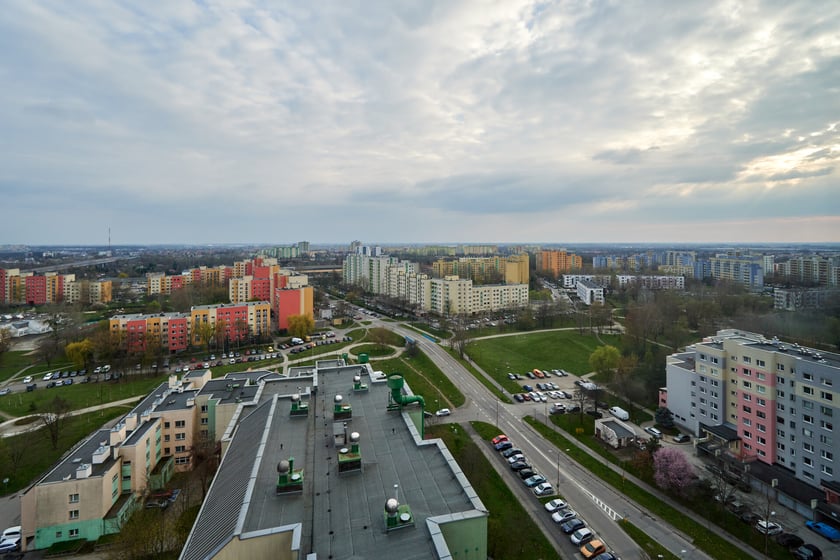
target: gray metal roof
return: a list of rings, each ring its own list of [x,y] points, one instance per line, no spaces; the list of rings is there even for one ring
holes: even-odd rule
[[[352,381],[359,368],[354,366],[318,372],[311,381],[318,391],[305,400],[311,405],[308,418],[290,417],[291,401],[288,397],[302,381],[301,377],[267,383],[262,402],[238,427],[181,556],[185,560],[207,558],[231,539],[262,534],[282,527],[300,530],[300,557],[313,552],[320,557],[338,559],[376,558],[386,551],[389,558],[425,559],[438,557],[429,526],[470,515],[486,515],[485,509],[449,452],[439,440],[420,440],[415,429],[400,412],[387,412],[388,388],[384,382],[373,383],[365,376],[369,392],[353,393]],[[340,393],[352,407],[353,415],[347,431],[361,433],[362,472],[337,473],[337,449],[333,444],[333,397]],[[394,484],[399,484],[399,502],[411,506],[415,526],[385,534],[383,518],[385,500],[395,494]],[[277,496],[277,462],[294,457],[294,469],[304,468],[304,493]]]
[[[97,464],[92,463],[93,455],[102,445],[103,441],[107,447],[110,437],[110,429],[101,429],[96,432],[70,453],[49,472],[40,482],[42,483],[59,482],[68,477],[76,478],[77,469],[82,465],[87,464],[91,465],[91,472],[90,477],[100,476],[114,464],[113,453],[109,452],[107,457],[103,463]]]
[[[125,446],[135,445],[155,424],[156,426],[157,419],[151,421],[146,421],[144,422],[134,430],[130,434],[125,440],[122,445]]]

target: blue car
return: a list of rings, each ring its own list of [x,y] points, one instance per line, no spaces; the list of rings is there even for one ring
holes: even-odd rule
[[[822,522],[806,521],[806,526],[813,531],[833,542],[840,542],[840,530],[826,523]]]

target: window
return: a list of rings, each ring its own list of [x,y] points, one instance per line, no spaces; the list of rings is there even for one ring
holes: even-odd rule
[[[833,424],[830,422],[823,420],[821,420],[821,424],[820,422],[822,428],[829,431],[833,431]]]
[[[719,386],[719,382],[720,381],[712,379],[714,380],[711,380],[711,384],[713,387],[717,387]]]
[[[802,474],[804,478],[811,480],[814,480],[814,476],[812,473],[808,472],[803,472]]]
[[[757,366],[761,367],[765,367],[765,361],[763,360],[757,359],[756,364],[757,362]]]
[[[169,447],[165,447],[164,450],[164,454],[166,455],[170,455],[170,449]]]
[[[80,536],[79,535],[79,529],[70,529],[68,532],[68,536],[71,538]]]
[[[757,424],[757,428],[759,432],[766,432],[766,426],[763,424]]]
[[[766,386],[762,385],[757,385],[757,392],[761,394],[765,394],[766,392]]]
[[[747,393],[744,393],[743,395],[743,399],[746,401],[751,401],[751,395]]]
[[[175,460],[175,464],[179,465],[188,464],[189,464],[190,460],[189,456],[185,457],[176,457]]]
[[[170,427],[170,422],[166,421],[165,423],[164,421],[164,427],[165,429],[169,429]]]
[[[784,430],[778,429],[777,430],[777,437],[783,438],[785,437],[785,433]]]
[[[200,407],[200,411],[203,413],[209,412],[208,411],[208,405],[203,405]]]
[[[808,442],[803,442],[803,450],[809,453],[813,453],[814,451],[814,445]]]
[[[803,398],[802,405],[803,409],[813,410],[814,408],[814,404],[812,401],[804,400]]]
[[[766,400],[762,398],[757,398],[757,404],[760,406],[766,406]]]
[[[807,386],[803,386],[803,393],[807,395],[813,395],[816,393],[815,392],[814,388]]]
[[[777,442],[777,449],[781,451],[783,451],[785,450],[785,446],[783,443]]]
[[[803,421],[808,424],[813,424],[814,422],[814,417],[810,415],[803,415]]]
[[[743,437],[746,439],[752,439],[752,435],[751,432],[747,431],[746,430],[743,434]]]
[[[833,410],[829,407],[821,406],[820,409],[821,412],[824,416],[831,417],[833,416]]]
[[[168,434],[164,436],[164,442],[169,442],[170,440],[170,434],[169,436]]]
[[[744,388],[749,389],[752,387],[752,383],[747,381],[744,381],[743,384]]]
[[[806,466],[811,467],[813,466],[813,462],[811,458],[807,457],[803,457],[803,464]]]
[[[803,379],[807,381],[813,381],[813,374],[809,373],[803,373]]]
[[[821,450],[821,457],[826,460],[834,462],[833,461],[833,453],[825,450]]]
[[[832,467],[826,465],[822,465],[821,472],[828,475],[833,475],[833,471]]]
[[[758,443],[762,445],[766,445],[766,440],[764,437],[758,436],[757,439]]]
[[[827,378],[821,378],[821,383],[824,385],[828,386],[832,386],[833,384],[832,380]]]
[[[826,435],[820,435],[819,438],[821,444],[826,444],[824,445],[832,446],[833,442],[831,437]]]
[[[742,423],[743,423],[744,426],[751,426],[751,420],[748,418],[744,418]]]
[[[175,437],[176,441],[181,441],[185,440],[185,433],[181,432],[182,433],[176,433]]]
[[[58,539],[62,538],[63,534],[62,531],[56,531],[55,535],[56,539]]]
[[[69,503],[78,503],[79,501],[79,494],[77,493],[73,494],[70,494],[69,497]]]
[[[201,418],[200,421],[201,425],[207,425],[208,423],[208,418]]]
[[[756,416],[763,419],[766,418],[766,414],[764,412],[759,410],[759,411],[756,412]]]
[[[742,359],[743,362],[746,363],[751,363],[751,358],[747,356],[743,356]]]
[[[820,394],[821,398],[828,401],[832,401],[833,399],[833,394],[830,392],[825,391],[821,391]]]
[[[183,446],[176,446],[175,449],[175,453],[181,453],[185,452],[186,448],[182,445]]]
[[[743,412],[750,414],[752,411],[751,412],[751,407],[747,406],[743,406],[742,408]]]
[[[79,518],[79,510],[70,510],[69,513],[69,519],[74,520]]]
[[[784,364],[778,363],[777,364],[777,370],[782,371],[786,370]]]
[[[175,427],[177,428],[181,428],[185,427],[186,422],[184,421],[186,420],[179,420],[175,422]]]
[[[784,391],[778,391],[777,389],[777,394],[778,398],[784,398],[785,396],[785,395]]]
[[[758,372],[756,376],[757,380],[763,381],[766,377],[765,374]]]
[[[777,402],[776,408],[780,411],[784,411],[785,409],[785,405],[782,403],[781,402]]]

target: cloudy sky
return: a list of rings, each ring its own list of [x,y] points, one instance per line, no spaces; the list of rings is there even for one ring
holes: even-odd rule
[[[664,1],[376,1],[296,2],[228,0],[130,2],[5,0],[0,11],[0,243],[105,244],[109,226],[113,243],[324,242],[628,242],[840,242],[840,2]]]

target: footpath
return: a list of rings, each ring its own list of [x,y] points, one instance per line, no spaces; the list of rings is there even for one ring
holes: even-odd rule
[[[45,426],[40,420],[41,414],[34,414],[28,416],[20,417],[5,421],[0,426],[0,437],[9,437],[37,430]],[[68,414],[68,416],[75,416],[119,406],[124,406],[128,407],[146,396],[144,395],[138,396],[71,411]],[[21,424],[22,420],[30,420],[29,422]]]

